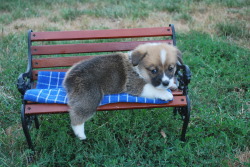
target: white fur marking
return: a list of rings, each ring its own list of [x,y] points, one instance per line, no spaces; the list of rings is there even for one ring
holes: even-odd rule
[[[148,43],[144,45],[154,46],[161,45],[161,43]]]
[[[128,54],[129,59],[131,59],[132,53],[132,51],[129,51]]]
[[[167,81],[169,81],[169,85],[167,86],[163,86],[163,84],[161,84],[155,88],[159,89],[167,89],[176,90],[178,88],[177,83],[176,85],[174,80],[176,79],[174,77],[170,79],[164,74],[162,78],[162,82]]]
[[[173,85],[174,83],[174,78],[171,78],[170,81],[169,86]]]
[[[153,91],[154,93],[156,88],[154,87],[150,84],[146,84],[145,86],[144,84],[143,90],[141,94],[142,97],[153,98],[155,98]]]
[[[143,90],[141,94],[142,97],[150,98],[154,99],[155,98],[167,101],[167,100],[171,100],[173,99],[173,95],[169,92],[166,90],[162,89],[158,89],[154,87],[154,86],[150,84],[146,84],[143,88]]]
[[[169,84],[168,88],[172,90],[175,90],[179,87],[175,84],[174,79],[173,77],[172,80],[171,78]]]
[[[86,136],[84,130],[84,123],[79,125],[73,126],[72,127],[72,128],[76,136],[81,140],[85,140],[86,138]]]
[[[169,77],[166,76],[164,72],[163,78],[162,76],[162,81],[170,81]]]
[[[165,49],[162,49],[160,54],[162,66],[163,64],[164,66],[166,59],[167,54],[166,56],[167,53]]]

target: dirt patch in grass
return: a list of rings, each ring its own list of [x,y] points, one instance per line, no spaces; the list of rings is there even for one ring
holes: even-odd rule
[[[92,16],[84,15],[79,17],[74,20],[66,21],[62,19],[58,21],[52,21],[46,17],[39,17],[27,19],[20,19],[15,21],[8,25],[4,26],[1,35],[7,35],[11,33],[18,33],[26,31],[29,29],[33,29],[35,31],[44,31],[50,29],[61,30],[76,30],[89,29],[112,28],[122,28],[149,27],[168,26],[169,23],[175,24],[176,29],[180,31],[189,31],[190,29],[188,25],[175,20],[170,16],[166,13],[160,12],[158,13],[152,13],[148,18],[144,19],[133,20],[126,18],[111,19],[109,18],[100,18]]]
[[[23,135],[21,129],[22,131],[22,125],[20,124],[14,124],[16,125],[9,126],[9,127],[5,129],[5,133],[8,137],[9,135],[11,139],[11,141],[8,141],[12,144],[14,144],[15,140],[21,136]]]
[[[229,161],[228,164],[229,167],[237,167],[235,166],[239,167],[243,167],[248,164],[249,166],[250,162],[250,152],[248,148],[245,149],[247,150],[243,152],[238,152],[240,153],[236,154],[235,158],[239,161],[236,162],[233,162]]]
[[[250,163],[250,152],[248,148],[247,151],[239,153],[236,157],[238,158],[241,163]]]
[[[18,33],[27,31],[28,29],[32,29],[35,31],[72,30],[92,29],[113,28],[124,28],[147,27],[151,27],[166,26],[170,23],[175,25],[177,32],[187,32],[191,30],[195,30],[208,33],[215,37],[218,33],[216,30],[216,24],[223,22],[226,20],[233,23],[233,20],[239,20],[247,22],[245,27],[250,31],[250,23],[245,20],[250,20],[249,11],[248,7],[240,8],[228,8],[220,6],[212,5],[207,6],[201,3],[197,5],[193,5],[189,10],[185,11],[185,10],[180,13],[160,12],[161,11],[152,12],[145,18],[138,19],[124,18],[111,18],[99,17],[91,16],[87,14],[82,14],[71,20],[64,19],[60,10],[54,10],[49,16],[45,16],[23,19],[19,19],[7,25],[3,26],[1,32],[0,36],[7,35],[10,33]],[[246,47],[250,48],[250,44],[243,39],[239,39],[235,41],[232,39],[235,42]],[[78,10],[94,7],[91,5],[86,5],[84,6],[78,6]]]

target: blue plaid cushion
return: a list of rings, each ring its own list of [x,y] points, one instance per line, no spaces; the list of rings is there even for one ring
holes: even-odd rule
[[[64,72],[63,72],[62,72],[40,71],[38,74],[38,78],[37,85],[36,89],[33,89],[27,90],[24,96],[24,100],[42,103],[50,103],[67,104],[67,97],[66,92],[62,84],[64,78],[66,73]],[[100,104],[100,105],[104,105],[109,103],[126,102],[147,103],[160,104],[164,103],[168,103],[170,101],[165,101],[158,99],[152,99],[135,96],[130,95],[126,93],[121,93],[119,94],[115,94],[105,95],[102,100]],[[167,90],[165,91],[169,91],[171,90]]]

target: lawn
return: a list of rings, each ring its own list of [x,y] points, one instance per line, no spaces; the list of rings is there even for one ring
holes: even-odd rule
[[[106,0],[102,1],[92,0],[88,1],[66,0],[62,1],[56,0],[35,1],[23,0],[0,0],[0,133],[0,166],[121,166],[250,166],[250,159],[250,93],[249,89],[250,77],[250,47],[249,43],[250,33],[250,3],[246,0],[208,0],[178,1],[158,0],[153,1],[145,0],[132,1]],[[187,134],[187,142],[180,142],[179,137],[182,123],[178,116],[174,117],[171,109],[162,109],[100,112],[90,121],[86,123],[86,132],[88,140],[83,142],[74,137],[71,130],[68,114],[39,116],[41,126],[39,130],[32,130],[32,138],[35,144],[36,158],[34,162],[28,164],[27,159],[31,152],[28,148],[21,128],[20,111],[21,99],[16,87],[16,82],[18,75],[26,70],[27,60],[27,30],[42,31],[96,29],[121,28],[130,28],[168,26],[169,22],[174,24],[177,32],[177,45],[183,53],[184,62],[189,65],[193,75],[189,90],[192,106],[191,118]]]

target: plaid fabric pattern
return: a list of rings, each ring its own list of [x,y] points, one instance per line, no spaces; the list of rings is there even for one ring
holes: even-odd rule
[[[66,73],[64,72],[63,72],[62,72],[40,71],[38,75],[38,80],[36,89],[31,89],[27,91],[26,92],[24,96],[24,100],[42,103],[50,103],[67,104],[67,95],[65,90],[62,85],[62,83]],[[158,104],[167,103],[170,101],[165,101],[158,99],[152,99],[135,96],[130,95],[126,93],[119,93],[121,94],[117,94],[105,95],[99,105],[103,105],[111,103],[124,102],[148,103]],[[171,90],[166,90],[169,91]]]
[[[41,71],[38,73],[38,77],[36,89],[31,89],[27,91],[26,92],[24,96],[24,100],[42,103],[50,103],[67,104],[67,101],[66,90],[63,88],[62,83],[66,73],[64,72],[57,72],[45,71]]]

